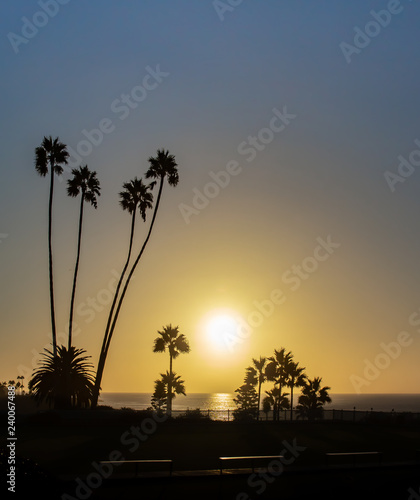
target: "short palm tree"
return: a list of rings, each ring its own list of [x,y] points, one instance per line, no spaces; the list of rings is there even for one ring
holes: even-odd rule
[[[169,375],[172,375],[172,369],[173,359],[175,359],[182,353],[190,353],[190,347],[187,339],[184,334],[179,334],[179,326],[173,327],[171,324],[164,327],[162,331],[158,331],[159,336],[154,341],[153,352],[165,352],[168,350],[170,358]],[[171,387],[169,384],[168,389],[168,402],[167,407],[168,413],[170,416],[172,410]],[[172,378],[168,378],[168,383],[170,384]]]
[[[297,407],[298,417],[302,417],[310,419],[321,418],[323,411],[323,407],[325,403],[330,403],[331,399],[328,393],[330,386],[321,387],[322,378],[316,377],[312,380],[308,379],[303,388],[301,396],[299,398],[299,403]]]
[[[279,391],[277,392],[279,399],[281,396],[281,392],[284,385],[286,385],[288,368],[291,362],[292,362],[293,356],[291,352],[286,352],[285,348],[282,347],[280,350],[275,350],[274,355],[268,358],[269,363],[267,364],[265,372],[267,380],[274,381],[274,387],[278,386]],[[280,410],[279,404],[276,404],[277,412],[281,411]],[[278,414],[275,416],[278,417]]]
[[[132,277],[139,262],[143,254],[151,235],[154,225],[159,206],[165,179],[167,179],[169,185],[174,187],[178,185],[179,178],[176,161],[174,155],[169,154],[167,150],[162,149],[157,151],[156,157],[151,157],[148,159],[150,166],[146,173],[146,178],[150,179],[154,179],[150,186],[153,188],[159,181],[159,190],[149,230],[142,246],[134,262],[128,275],[119,299],[117,307],[110,327],[109,328],[107,344],[109,349],[109,344],[112,337],[127,290]],[[101,366],[98,365],[95,386],[94,406],[96,404],[99,393],[102,376],[106,357],[108,351],[107,349]]]
[[[61,175],[63,171],[62,165],[67,163],[69,155],[66,149],[66,145],[60,142],[58,137],[54,139],[50,136],[48,137],[44,136],[41,146],[35,148],[35,167],[38,174],[44,177],[50,172],[49,208],[48,215],[48,239],[49,261],[49,275],[50,303],[52,335],[53,353],[55,356],[57,353],[56,327],[55,316],[53,277],[52,237],[52,213],[54,185],[54,174]]]
[[[175,372],[171,373],[167,371],[165,372],[167,373],[161,374],[161,380],[165,389],[167,397],[167,407],[169,415],[171,414],[172,406],[172,400],[175,399],[176,395],[182,395],[186,396],[185,387],[185,383],[180,376],[177,376]]]
[[[119,194],[121,208],[126,211],[131,215],[131,229],[130,233],[128,254],[116,288],[109,313],[98,364],[93,402],[93,406],[96,406],[99,395],[101,381],[107,355],[112,335],[110,331],[111,324],[115,307],[118,299],[118,295],[128,267],[131,257],[135,228],[137,209],[140,213],[144,222],[146,219],[146,210],[152,208],[153,196],[150,190],[150,186],[144,184],[142,180],[135,177],[134,179],[123,184],[123,190]]]
[[[38,403],[45,401],[57,409],[67,409],[73,407],[89,406],[91,399],[93,387],[92,365],[87,361],[89,357],[85,355],[85,350],[72,347],[68,349],[64,346],[58,346],[56,355],[51,351],[46,349],[39,368],[35,370],[33,376],[29,382],[28,386],[33,396]]]
[[[76,287],[80,256],[81,243],[83,219],[83,213],[84,203],[89,202],[96,210],[97,206],[97,196],[100,196],[100,184],[95,171],[90,171],[87,165],[72,170],[73,177],[68,181],[67,192],[69,196],[76,197],[81,194],[79,218],[78,238],[77,249],[77,255],[74,272],[72,292],[71,296],[70,311],[69,326],[68,349],[70,350],[72,343],[72,336],[73,316]]]
[[[286,383],[290,390],[290,420],[293,420],[293,393],[294,387],[303,387],[307,378],[304,372],[305,367],[300,367],[298,362],[291,362],[288,367],[287,374],[288,375]]]
[[[281,410],[285,410],[289,408],[289,401],[287,397],[289,395],[286,393],[281,394],[279,387],[275,387],[270,390],[265,392],[267,396],[263,400],[263,405],[269,405],[273,410],[273,419],[279,419],[279,414]]]

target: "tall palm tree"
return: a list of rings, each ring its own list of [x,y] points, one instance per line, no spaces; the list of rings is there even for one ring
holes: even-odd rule
[[[150,179],[154,179],[151,184],[152,189],[159,181],[159,189],[156,203],[148,233],[135,261],[132,266],[125,283],[121,294],[118,303],[111,325],[109,329],[108,336],[101,366],[98,365],[97,375],[95,385],[94,406],[98,398],[103,371],[110,344],[124,299],[131,279],[149,241],[154,225],[159,206],[165,179],[167,179],[169,185],[175,187],[179,183],[179,178],[175,156],[162,149],[157,151],[156,157],[149,157],[150,166],[146,174],[146,178]]]
[[[64,346],[58,346],[56,356],[50,351],[46,349],[43,355],[44,359],[29,382],[28,386],[35,400],[39,403],[45,400],[48,404],[53,404],[55,409],[64,409],[77,406],[88,406],[91,399],[93,387],[93,377],[91,371],[92,365],[87,362],[89,356],[85,356],[85,350],[72,347],[68,349]]]
[[[80,166],[79,169],[72,169],[73,178],[68,181],[67,192],[70,197],[75,197],[81,194],[78,235],[77,255],[74,272],[72,292],[71,296],[70,311],[69,326],[68,349],[70,350],[72,343],[72,336],[73,316],[76,287],[80,256],[81,243],[83,219],[83,213],[84,203],[89,202],[96,210],[97,206],[97,196],[100,196],[100,184],[95,171],[90,171],[87,165],[83,166]]]
[[[144,184],[142,179],[135,178],[123,184],[123,190],[119,194],[121,208],[126,211],[131,215],[131,229],[130,233],[128,254],[116,288],[109,313],[100,354],[95,384],[95,389],[94,393],[93,406],[96,406],[99,395],[101,381],[110,340],[109,335],[114,310],[118,299],[118,295],[128,267],[131,258],[135,227],[137,210],[139,210],[144,223],[146,219],[146,210],[152,208],[153,196],[150,190],[150,186]]]
[[[169,373],[170,377],[168,380],[168,399],[167,406],[168,414],[171,415],[172,405],[172,393],[171,380],[173,359],[175,359],[182,353],[190,353],[190,347],[187,339],[184,334],[179,334],[179,326],[173,327],[171,324],[164,327],[162,331],[158,331],[159,336],[154,341],[153,352],[166,352],[168,349],[170,360]]]
[[[54,174],[61,175],[63,171],[62,165],[67,163],[69,155],[66,149],[66,145],[60,142],[58,137],[53,140],[51,136],[47,137],[45,135],[41,145],[35,149],[35,166],[37,173],[43,177],[50,173],[49,209],[48,212],[48,239],[49,261],[49,276],[50,302],[52,333],[53,354],[57,355],[56,325],[55,316],[53,277],[52,235],[52,213],[54,185]]]
[[[268,358],[269,363],[267,364],[266,371],[266,376],[268,381],[274,381],[274,385],[278,387],[279,391],[277,394],[280,399],[282,388],[285,384],[287,380],[288,374],[288,368],[292,360],[293,356],[290,351],[286,353],[286,349],[282,347],[280,350],[275,350],[274,355]],[[279,417],[279,413],[280,409],[279,404],[277,404],[277,413],[276,417]]]
[[[308,379],[304,386],[301,396],[299,398],[299,404],[297,407],[298,417],[305,417],[312,420],[313,419],[322,417],[323,407],[325,403],[330,403],[331,399],[328,392],[331,388],[327,386],[321,387],[322,378],[316,377],[312,380]]]
[[[259,416],[261,400],[261,388],[262,384],[266,381],[266,377],[265,370],[264,370],[267,360],[267,358],[260,356],[259,360],[253,358],[252,361],[256,371],[257,371],[258,377],[258,419],[259,421]]]
[[[291,410],[290,415],[290,420],[293,420],[293,393],[294,387],[303,387],[305,384],[307,378],[304,372],[305,367],[300,367],[298,362],[291,362],[288,367],[288,374],[287,385],[290,389],[290,406]]]

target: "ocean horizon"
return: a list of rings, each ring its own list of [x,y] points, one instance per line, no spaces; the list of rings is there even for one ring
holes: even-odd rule
[[[420,394],[374,394],[330,393],[332,402],[324,406],[325,409],[346,410],[371,411],[398,412],[420,412]],[[192,410],[198,408],[202,410],[220,411],[233,410],[237,408],[233,400],[236,394],[232,393],[191,393],[186,396],[178,396],[173,401],[173,410]],[[99,403],[101,405],[111,406],[116,409],[123,408],[131,408],[137,410],[146,409],[151,406],[151,401],[152,393],[114,392],[105,392],[100,394]],[[294,406],[297,405],[299,393],[294,396]]]

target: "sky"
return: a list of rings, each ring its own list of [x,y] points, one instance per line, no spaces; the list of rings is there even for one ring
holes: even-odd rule
[[[102,383],[104,392],[153,392],[153,383],[169,366],[169,355],[153,353],[153,341],[164,326],[171,324],[188,338],[192,351],[175,359],[173,368],[185,381],[187,393],[232,392],[241,385],[250,361],[285,346],[311,377],[320,376],[333,393],[419,393],[420,319],[420,195],[419,40],[420,4],[415,1],[302,1],[212,0],[113,1],[42,0],[2,4],[0,20],[1,94],[0,295],[1,338],[0,379],[29,378],[44,349],[51,346],[47,244],[49,180],[35,173],[33,152],[45,136],[59,137],[71,153],[69,166],[55,185],[53,221],[54,276],[57,328],[65,345],[76,251],[79,202],[65,194],[71,168],[86,164],[96,172],[102,187],[97,210],[86,204],[80,267],[76,296],[74,345],[87,351],[96,367],[115,282],[128,252],[130,216],[118,206],[122,184],[147,172],[149,158],[161,147],[175,155],[180,175],[178,187],[165,186],[152,236],[128,290],[111,345]],[[145,224],[138,218],[134,246],[137,254],[150,224],[151,212]]]

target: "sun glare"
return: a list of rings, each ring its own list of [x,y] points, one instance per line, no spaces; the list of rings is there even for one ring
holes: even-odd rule
[[[228,346],[232,344],[232,340],[237,336],[238,324],[236,320],[231,316],[226,314],[222,315],[216,316],[209,320],[206,331],[209,342],[212,346],[218,349],[224,350],[228,348]]]

